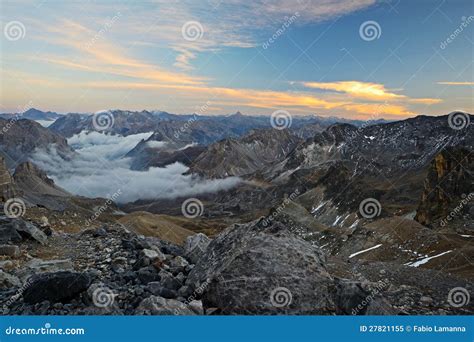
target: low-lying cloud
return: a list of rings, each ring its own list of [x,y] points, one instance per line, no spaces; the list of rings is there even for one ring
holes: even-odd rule
[[[89,197],[100,197],[109,198],[120,189],[121,194],[116,200],[121,203],[131,202],[141,199],[159,199],[174,198],[182,196],[193,196],[203,193],[210,193],[229,189],[239,184],[242,180],[236,176],[223,179],[206,180],[194,175],[183,175],[189,169],[183,164],[175,163],[162,168],[153,167],[146,171],[140,171],[130,170],[131,159],[123,157],[139,142],[149,137],[151,133],[145,133],[127,136],[127,137],[108,135],[96,132],[87,133],[83,132],[68,139],[68,142],[78,153],[65,161],[57,152],[53,145],[48,151],[38,149],[32,157],[33,162],[46,172],[59,186],[74,194]]]

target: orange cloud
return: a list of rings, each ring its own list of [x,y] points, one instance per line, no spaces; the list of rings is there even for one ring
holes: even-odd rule
[[[384,85],[380,84],[364,82],[354,81],[341,81],[339,82],[303,82],[302,84],[306,87],[327,90],[331,90],[346,93],[355,97],[360,98],[372,100],[385,100],[402,99],[406,96],[396,94],[385,89]]]

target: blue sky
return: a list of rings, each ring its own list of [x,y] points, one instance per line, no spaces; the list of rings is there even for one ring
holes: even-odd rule
[[[259,0],[251,2],[242,0],[164,1],[1,1],[1,112],[16,112],[32,106],[42,109],[63,112],[93,112],[104,109],[163,110],[175,113],[224,114],[240,111],[246,114],[269,114],[282,108],[294,115],[313,114],[354,118],[401,118],[419,114],[438,115],[457,110],[474,111],[474,4],[468,0],[401,0],[387,1],[365,0]]]

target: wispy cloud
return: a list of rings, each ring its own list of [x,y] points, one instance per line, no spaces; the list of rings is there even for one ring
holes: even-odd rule
[[[437,82],[437,84],[444,85],[464,86],[474,86],[474,82],[457,82],[441,81],[442,82]]]

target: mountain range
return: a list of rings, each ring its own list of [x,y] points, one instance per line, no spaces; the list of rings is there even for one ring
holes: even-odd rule
[[[48,234],[47,242],[37,243],[39,233],[22,235],[22,240],[3,239],[7,245],[18,244],[24,252],[40,255],[54,265],[47,275],[20,262],[4,269],[4,300],[29,274],[46,288],[50,277],[67,283],[60,260],[68,260],[67,272],[93,269],[85,285],[59,301],[70,301],[74,313],[97,313],[88,303],[88,287],[106,283],[111,290],[121,293],[122,286],[129,286],[133,292],[123,294],[109,313],[141,314],[174,309],[195,313],[187,300],[197,288],[205,287],[199,295],[199,314],[349,314],[380,283],[385,284],[375,300],[360,313],[463,314],[474,312],[470,303],[458,309],[445,303],[450,289],[459,285],[472,291],[474,243],[473,168],[474,116],[458,112],[436,117],[423,115],[399,121],[355,121],[313,116],[292,118],[290,127],[275,127],[270,117],[247,116],[240,113],[227,116],[179,115],[156,111],[109,111],[113,124],[98,134],[92,114],[60,114],[48,128],[33,121],[53,117],[52,113],[28,110],[30,118],[0,119],[0,168],[2,203],[12,198],[21,198],[25,206],[22,220]],[[291,290],[294,302],[281,310],[267,303],[268,290],[279,286]],[[15,313],[40,312],[37,304],[46,299],[53,302],[58,298],[31,295],[9,308]],[[74,260],[76,248],[95,248],[110,243],[110,251]],[[87,180],[103,175],[95,187],[104,186],[103,193],[87,188]],[[46,314],[70,314],[68,310],[52,306],[43,309]],[[467,124],[460,127],[453,125],[453,118],[461,114]],[[85,182],[71,183],[61,175],[63,165],[67,175]],[[153,197],[154,183],[169,189]],[[123,272],[106,269],[104,264],[116,265],[120,261]],[[138,192],[138,199],[124,200],[129,192]],[[5,217],[3,227],[15,236]],[[114,187],[106,188],[109,179],[115,179]]]

